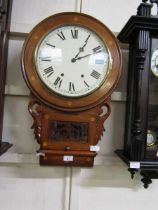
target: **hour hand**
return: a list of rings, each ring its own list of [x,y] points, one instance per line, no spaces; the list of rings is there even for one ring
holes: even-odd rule
[[[79,51],[74,58],[77,58],[80,53],[84,51],[84,49],[85,48],[81,47],[80,46]]]

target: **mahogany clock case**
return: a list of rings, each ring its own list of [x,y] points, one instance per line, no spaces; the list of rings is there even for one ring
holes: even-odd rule
[[[29,35],[26,41],[23,49],[22,58],[22,64],[23,74],[26,82],[31,91],[34,95],[45,103],[46,103],[50,106],[54,107],[61,110],[68,110],[74,111],[87,109],[96,105],[102,102],[109,97],[117,83],[120,76],[121,60],[121,56],[119,46],[117,40],[110,30],[99,21],[85,14],[69,12],[67,13],[61,13],[51,16],[44,20],[35,27]],[[100,36],[100,37],[106,44],[108,49],[111,54],[112,60],[112,65],[108,74],[102,86],[92,93],[84,97],[84,101],[79,98],[72,98],[62,97],[54,93],[47,88],[43,83],[37,74],[36,69],[34,62],[34,56],[35,50],[38,44],[44,35],[55,28],[64,24],[71,25],[71,24],[76,25],[82,26],[88,28],[93,31]]]
[[[97,151],[91,149],[91,146],[96,146],[101,138],[104,130],[104,122],[111,113],[110,96],[116,85],[119,79],[121,70],[121,55],[119,46],[117,40],[110,30],[99,21],[94,18],[84,14],[70,12],[66,13],[61,13],[48,17],[37,25],[31,32],[25,42],[22,54],[22,69],[24,78],[31,92],[29,106],[29,111],[32,116],[34,121],[32,127],[34,130],[35,137],[40,146],[39,152],[41,165],[53,165],[76,166],[93,166],[94,158],[97,154]],[[99,84],[91,93],[78,97],[68,97],[58,94],[54,91],[49,89],[47,86],[41,79],[37,72],[37,67],[35,64],[35,56],[38,45],[41,41],[50,31],[62,26],[75,26],[86,28],[90,32],[96,35],[108,49],[107,53],[110,57],[106,76],[105,73],[103,83]],[[78,72],[80,68],[80,62],[78,62]],[[62,43],[65,42],[62,40],[55,34]],[[71,31],[69,31],[69,35],[71,35]],[[85,62],[89,62],[88,58]],[[87,67],[85,65],[85,72]]]

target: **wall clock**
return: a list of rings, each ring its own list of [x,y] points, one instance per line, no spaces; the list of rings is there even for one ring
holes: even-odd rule
[[[7,66],[8,48],[9,37],[10,25],[11,16],[12,4],[12,0],[1,0],[0,3],[0,155],[7,151],[7,150],[13,145],[7,142],[3,142],[2,139],[3,121],[4,100],[5,91],[6,73]]]
[[[110,96],[118,81],[120,74],[121,60],[120,50],[116,39],[109,29],[99,21],[85,14],[69,12],[70,13],[62,13],[51,16],[39,23],[32,31],[29,35],[24,45],[22,56],[22,66],[24,78],[31,91],[29,107],[29,110],[34,120],[33,126],[36,139],[40,145],[40,165],[62,165],[85,166],[92,166],[96,155],[96,146],[104,130],[103,123],[109,115],[111,110],[110,103]]]
[[[158,0],[146,1],[148,0],[143,0],[138,9],[137,15],[131,17],[119,34],[118,39],[122,42],[129,43],[129,61],[128,76],[127,99],[126,113],[125,132],[124,146],[123,150],[116,150],[117,154],[128,164],[132,177],[132,179],[136,171],[140,171],[141,175],[143,176],[142,181],[146,189],[153,179],[158,179],[158,99],[157,101],[158,95],[157,91],[158,85],[158,15],[151,15],[151,10],[154,3],[158,4]]]

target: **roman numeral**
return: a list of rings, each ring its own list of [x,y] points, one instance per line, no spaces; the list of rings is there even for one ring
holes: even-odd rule
[[[63,40],[65,40],[66,39],[62,31],[56,34]]]
[[[91,74],[90,74],[93,78],[98,79],[99,79],[99,78],[101,74],[98,72],[94,70],[93,70]]]
[[[46,45],[50,46],[51,47],[55,48],[55,46],[47,42]]]
[[[100,53],[102,51],[101,46],[98,46],[92,49],[93,53]]]
[[[69,91],[75,91],[75,88],[74,83],[70,82],[69,83]]]
[[[84,80],[84,84],[89,88],[89,87],[88,83]]]
[[[73,39],[77,39],[78,37],[78,30],[76,29],[72,30],[71,29],[71,34]]]
[[[49,67],[43,70],[45,74],[43,74],[48,76],[46,77],[50,77],[54,72],[54,70],[52,66]]]
[[[62,79],[60,77],[57,77],[54,83],[55,86],[58,86],[59,89],[61,87]]]
[[[41,57],[41,59],[40,57],[41,61],[46,61],[50,62],[52,60],[51,57]]]

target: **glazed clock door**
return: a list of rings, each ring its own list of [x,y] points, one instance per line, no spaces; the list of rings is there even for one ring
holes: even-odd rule
[[[54,111],[50,112],[49,109],[45,114],[42,120],[42,135],[44,140],[42,144],[42,149],[62,150],[62,151],[66,150],[77,151],[86,150],[88,151],[91,145],[95,144],[96,140],[96,120],[92,114],[94,112],[90,111],[81,113],[70,114],[66,113],[61,113],[57,111]]]
[[[151,47],[151,61],[149,79],[149,98],[148,117],[148,122],[147,137],[146,154],[146,158],[151,160],[155,160],[158,159],[157,153],[158,147],[158,90],[157,92],[158,88],[158,37],[154,37],[152,38]]]

